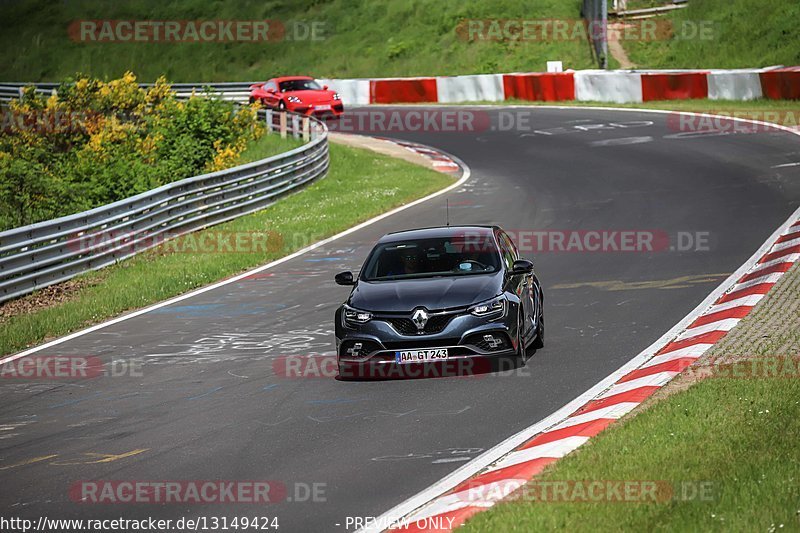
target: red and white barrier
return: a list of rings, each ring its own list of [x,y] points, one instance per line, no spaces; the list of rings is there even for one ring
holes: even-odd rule
[[[338,91],[346,105],[410,103],[460,103],[484,101],[499,102],[511,99],[553,102],[578,100],[617,103],[634,103],[647,101],[707,98],[717,100],[749,100],[764,97],[774,99],[800,99],[800,67],[770,69],[654,71],[609,71],[593,70],[546,73],[538,72],[437,77],[319,80]]]

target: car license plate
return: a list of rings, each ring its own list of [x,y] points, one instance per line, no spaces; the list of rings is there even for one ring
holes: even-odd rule
[[[401,364],[446,360],[448,357],[448,350],[445,348],[439,348],[437,349],[424,349],[399,351],[395,352],[395,357],[396,363]]]
[[[332,106],[328,105],[318,105],[314,107],[317,110],[330,110]]]

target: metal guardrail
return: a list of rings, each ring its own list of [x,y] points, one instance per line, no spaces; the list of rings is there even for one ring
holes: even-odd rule
[[[193,94],[201,94],[207,90],[225,100],[241,103],[248,102],[251,85],[259,82],[230,82],[226,83],[178,83],[170,84],[177,98],[187,98]],[[22,88],[33,85],[37,91],[48,95],[60,85],[52,82],[42,83],[0,82],[0,102],[6,102],[20,97]],[[139,86],[144,88],[152,86],[152,83],[140,83]]]
[[[306,139],[307,143],[293,150],[259,161],[225,170],[187,178],[120,201],[80,213],[0,232],[0,302],[30,293],[37,289],[68,280],[80,274],[107,266],[176,237],[257,211],[273,203],[281,196],[326,175],[329,164],[327,128],[323,122],[294,114],[260,110],[259,117],[266,121],[269,131]]]

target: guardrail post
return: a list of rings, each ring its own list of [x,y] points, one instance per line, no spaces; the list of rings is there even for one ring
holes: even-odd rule
[[[265,120],[266,124],[266,133],[268,134],[272,133],[274,128],[273,121],[273,113],[272,109],[267,109],[265,114],[266,118]]]
[[[292,134],[295,139],[299,138],[300,134],[300,130],[299,117],[296,115],[292,115]]]
[[[280,115],[280,136],[285,139],[287,136],[287,116],[286,112],[281,112]]]
[[[304,142],[308,142],[310,139],[310,119],[307,117],[303,117],[302,126],[302,137],[304,141]]]

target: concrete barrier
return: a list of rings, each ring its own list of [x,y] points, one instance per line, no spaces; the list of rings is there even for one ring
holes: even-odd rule
[[[641,74],[632,72],[608,71],[597,70],[575,71],[574,76],[576,101],[591,101],[621,103],[634,103],[643,102],[642,93]]]
[[[761,98],[763,96],[760,79],[758,71],[752,71],[748,72],[742,71],[713,71],[708,73],[708,98],[715,100],[749,100]]]
[[[371,103],[415,103],[438,102],[437,83],[436,78],[411,78],[389,79],[378,79],[370,81],[370,99]]]
[[[503,75],[503,86],[505,99],[515,98],[533,101],[570,101],[575,99],[575,89],[573,72],[566,73],[539,73],[507,74]]]
[[[322,85],[328,85],[330,89],[338,92],[345,106],[354,105],[368,105],[370,102],[370,79],[318,79],[317,81]]]
[[[477,101],[501,101],[505,99],[503,87],[503,76],[498,74],[487,74],[483,75],[473,75],[449,77],[436,77],[438,102],[445,103],[451,103]]]
[[[767,70],[755,69],[698,71],[694,70],[646,71],[614,71],[592,70],[558,73],[531,73],[487,74],[444,77],[365,79],[319,79],[320,83],[326,84],[340,93],[345,105],[356,105],[402,103],[453,103],[479,101],[501,102],[513,98],[524,100],[553,102],[574,100],[616,103],[637,103],[645,101],[707,98],[717,100],[750,100],[764,97],[775,99],[800,99],[800,66]]]
[[[642,74],[642,95],[643,101],[664,100],[698,99],[708,97],[708,87],[707,72],[679,72],[657,73],[646,72]]]
[[[782,68],[759,73],[764,96],[771,99],[800,99],[800,67],[791,67],[789,68]]]

